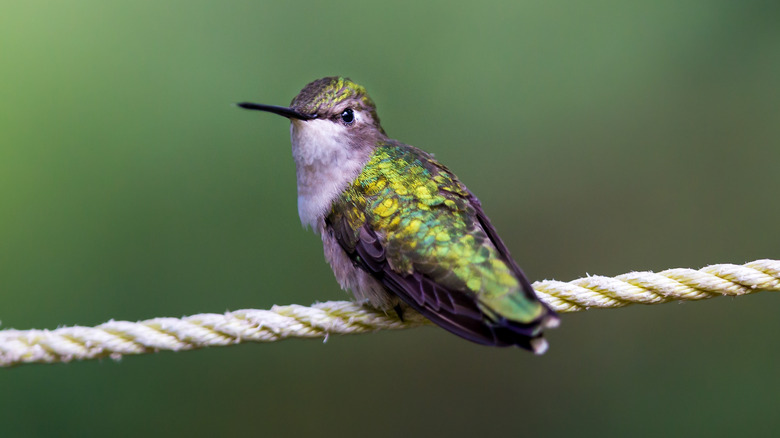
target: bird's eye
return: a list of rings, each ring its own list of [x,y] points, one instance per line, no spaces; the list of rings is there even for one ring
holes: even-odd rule
[[[340,115],[343,122],[348,125],[353,123],[354,121],[354,114],[352,109],[348,108],[347,108]]]

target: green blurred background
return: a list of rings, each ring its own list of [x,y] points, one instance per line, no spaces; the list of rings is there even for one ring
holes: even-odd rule
[[[4,2],[0,24],[0,310],[2,328],[41,328],[168,316],[345,299],[322,256],[320,239],[300,228],[287,123],[278,117],[238,110],[232,103],[247,100],[284,105],[309,81],[327,75],[346,75],[369,88],[389,135],[437,154],[482,200],[489,215],[529,278],[569,280],[581,276],[779,258],[780,64],[780,2],[625,2],[619,0],[579,2],[262,2],[258,1]],[[4,437],[65,436],[307,436],[501,436],[754,435],[779,430],[780,358],[776,296],[766,293],[748,297],[564,315],[561,328],[550,333],[551,351],[541,358],[513,349],[485,349],[433,328],[313,341],[294,341],[56,365],[36,365],[0,370],[0,434]]]

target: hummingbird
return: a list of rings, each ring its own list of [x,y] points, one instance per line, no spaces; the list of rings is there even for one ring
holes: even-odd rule
[[[404,311],[413,309],[444,329],[470,341],[489,346],[517,346],[538,354],[544,353],[548,345],[543,336],[543,329],[557,327],[558,316],[544,303],[538,300],[530,283],[513,258],[483,210],[480,202],[450,170],[425,151],[390,138],[382,127],[374,103],[363,87],[344,77],[326,77],[307,84],[288,107],[251,103],[238,103],[241,108],[274,113],[290,120],[292,151],[296,169],[299,217],[304,227],[311,227],[322,239],[325,256],[342,288],[351,291],[357,301],[387,312],[393,309],[402,320]]]

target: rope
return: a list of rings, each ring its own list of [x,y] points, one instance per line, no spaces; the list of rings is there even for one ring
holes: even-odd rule
[[[708,266],[698,270],[682,268],[665,270],[658,273],[648,272],[632,272],[614,277],[590,276],[569,282],[549,280],[534,283],[533,286],[539,298],[560,313],[574,312],[595,308],[616,308],[634,304],[655,304],[673,301],[690,301],[706,299],[722,296],[737,296],[762,291],[780,291],[780,261],[765,259],[751,262],[743,265],[719,264]]]
[[[393,312],[387,313],[351,302],[326,302],[307,307],[298,305],[274,306],[269,310],[248,309],[220,314],[200,314],[179,318],[156,318],[138,322],[110,321],[95,327],[64,327],[53,330],[18,330],[8,329],[0,331],[0,366],[7,367],[25,363],[50,363],[110,357],[118,361],[123,355],[150,353],[165,350],[180,351],[250,342],[273,342],[291,338],[326,338],[333,334],[354,334],[386,330],[406,329],[431,324],[424,317],[410,310],[404,314],[404,321],[400,321]],[[574,312],[595,308],[615,308],[637,303],[646,304],[707,299],[719,296],[736,296],[761,291],[780,291],[780,260],[758,260],[744,265],[718,264],[699,269],[671,269],[660,272],[632,272],[614,277],[590,276],[569,282],[546,280],[532,284],[539,298],[560,313]]]

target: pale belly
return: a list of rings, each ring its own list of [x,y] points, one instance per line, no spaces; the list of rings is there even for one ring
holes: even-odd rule
[[[325,257],[333,270],[337,280],[343,289],[351,291],[358,302],[368,304],[379,309],[388,310],[399,304],[401,300],[389,291],[368,273],[354,265],[352,261],[344,251],[334,237],[329,234],[327,230],[319,229],[322,238]]]

